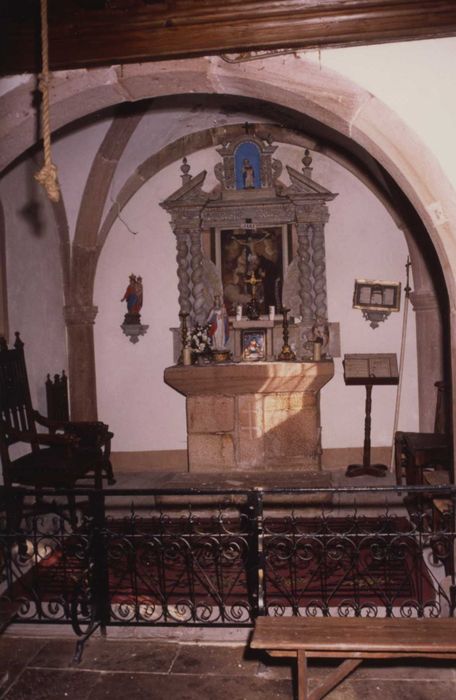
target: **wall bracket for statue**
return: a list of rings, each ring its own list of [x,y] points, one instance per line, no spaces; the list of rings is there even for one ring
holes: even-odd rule
[[[125,323],[121,325],[121,327],[123,332],[129,339],[133,344],[136,344],[141,336],[145,335],[150,325],[139,324]]]

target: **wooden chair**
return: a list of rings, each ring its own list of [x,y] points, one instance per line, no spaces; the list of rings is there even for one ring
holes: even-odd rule
[[[105,476],[109,484],[115,483],[110,457],[110,449],[112,434],[103,422],[77,422],[48,419],[32,408],[24,352],[24,345],[17,332],[13,349],[8,349],[5,339],[0,338],[0,452],[5,489],[15,485],[33,487],[38,491],[43,488],[60,489],[73,489],[77,484],[81,486],[88,485],[101,488]],[[19,443],[27,444],[29,449],[25,455],[14,458],[10,455],[11,447]],[[75,522],[75,500],[70,493],[69,500],[71,521]],[[37,425],[46,428],[48,432],[38,432]]]
[[[435,385],[437,389],[437,397],[434,432],[426,433],[397,431],[395,435],[395,468],[397,485],[401,485],[404,476],[406,485],[421,485],[425,484],[424,473],[427,469],[439,469],[447,471],[452,479],[451,469],[452,463],[452,444],[447,425],[448,421],[445,409],[446,404],[445,397],[445,384],[439,380]]]

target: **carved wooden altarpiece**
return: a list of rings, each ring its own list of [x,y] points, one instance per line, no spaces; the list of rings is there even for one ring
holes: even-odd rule
[[[217,150],[223,160],[215,166],[215,175],[219,183],[210,193],[203,190],[206,170],[192,177],[185,157],[181,167],[182,186],[160,205],[171,214],[171,225],[176,236],[179,301],[180,313],[188,314],[188,325],[204,324],[216,294],[222,294],[230,316],[234,318],[236,305],[246,303],[251,296],[251,287],[246,281],[253,268],[260,270],[261,284],[258,292],[262,306],[262,318],[267,318],[269,306],[274,305],[278,313],[283,305],[290,309],[290,316],[299,322],[299,329],[293,329],[298,359],[310,359],[308,340],[315,322],[327,322],[327,302],[324,228],[329,218],[327,203],[337,197],[312,178],[312,158],[307,150],[304,155],[302,172],[287,166],[290,185],[280,181],[283,165],[274,155],[277,148],[267,134],[251,133],[252,128],[246,125],[246,133],[231,141],[223,143]],[[276,318],[276,344],[280,342],[280,318]]]

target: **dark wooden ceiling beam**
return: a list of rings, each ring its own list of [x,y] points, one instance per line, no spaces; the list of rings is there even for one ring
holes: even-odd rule
[[[313,0],[223,0],[70,0],[49,0],[49,25],[50,67],[54,70],[242,51],[285,48],[308,48],[365,44],[456,35],[456,0]],[[0,14],[0,71],[2,75],[40,71],[38,0],[2,0]]]

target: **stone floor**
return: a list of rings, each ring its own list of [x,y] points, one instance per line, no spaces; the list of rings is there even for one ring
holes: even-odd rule
[[[15,637],[9,635],[0,638],[0,699],[12,700],[99,700],[103,698],[141,700],[247,700],[294,700],[291,665],[284,661],[277,662],[253,654],[243,645],[197,644],[162,641],[94,639],[87,644],[80,666],[70,665],[74,649],[74,639]],[[428,664],[410,662],[406,665],[379,662],[360,667],[336,689],[326,696],[330,700],[425,700],[450,699],[456,697],[456,668],[449,663],[436,661]],[[328,666],[315,662],[310,668],[311,688],[315,686],[328,670]]]

